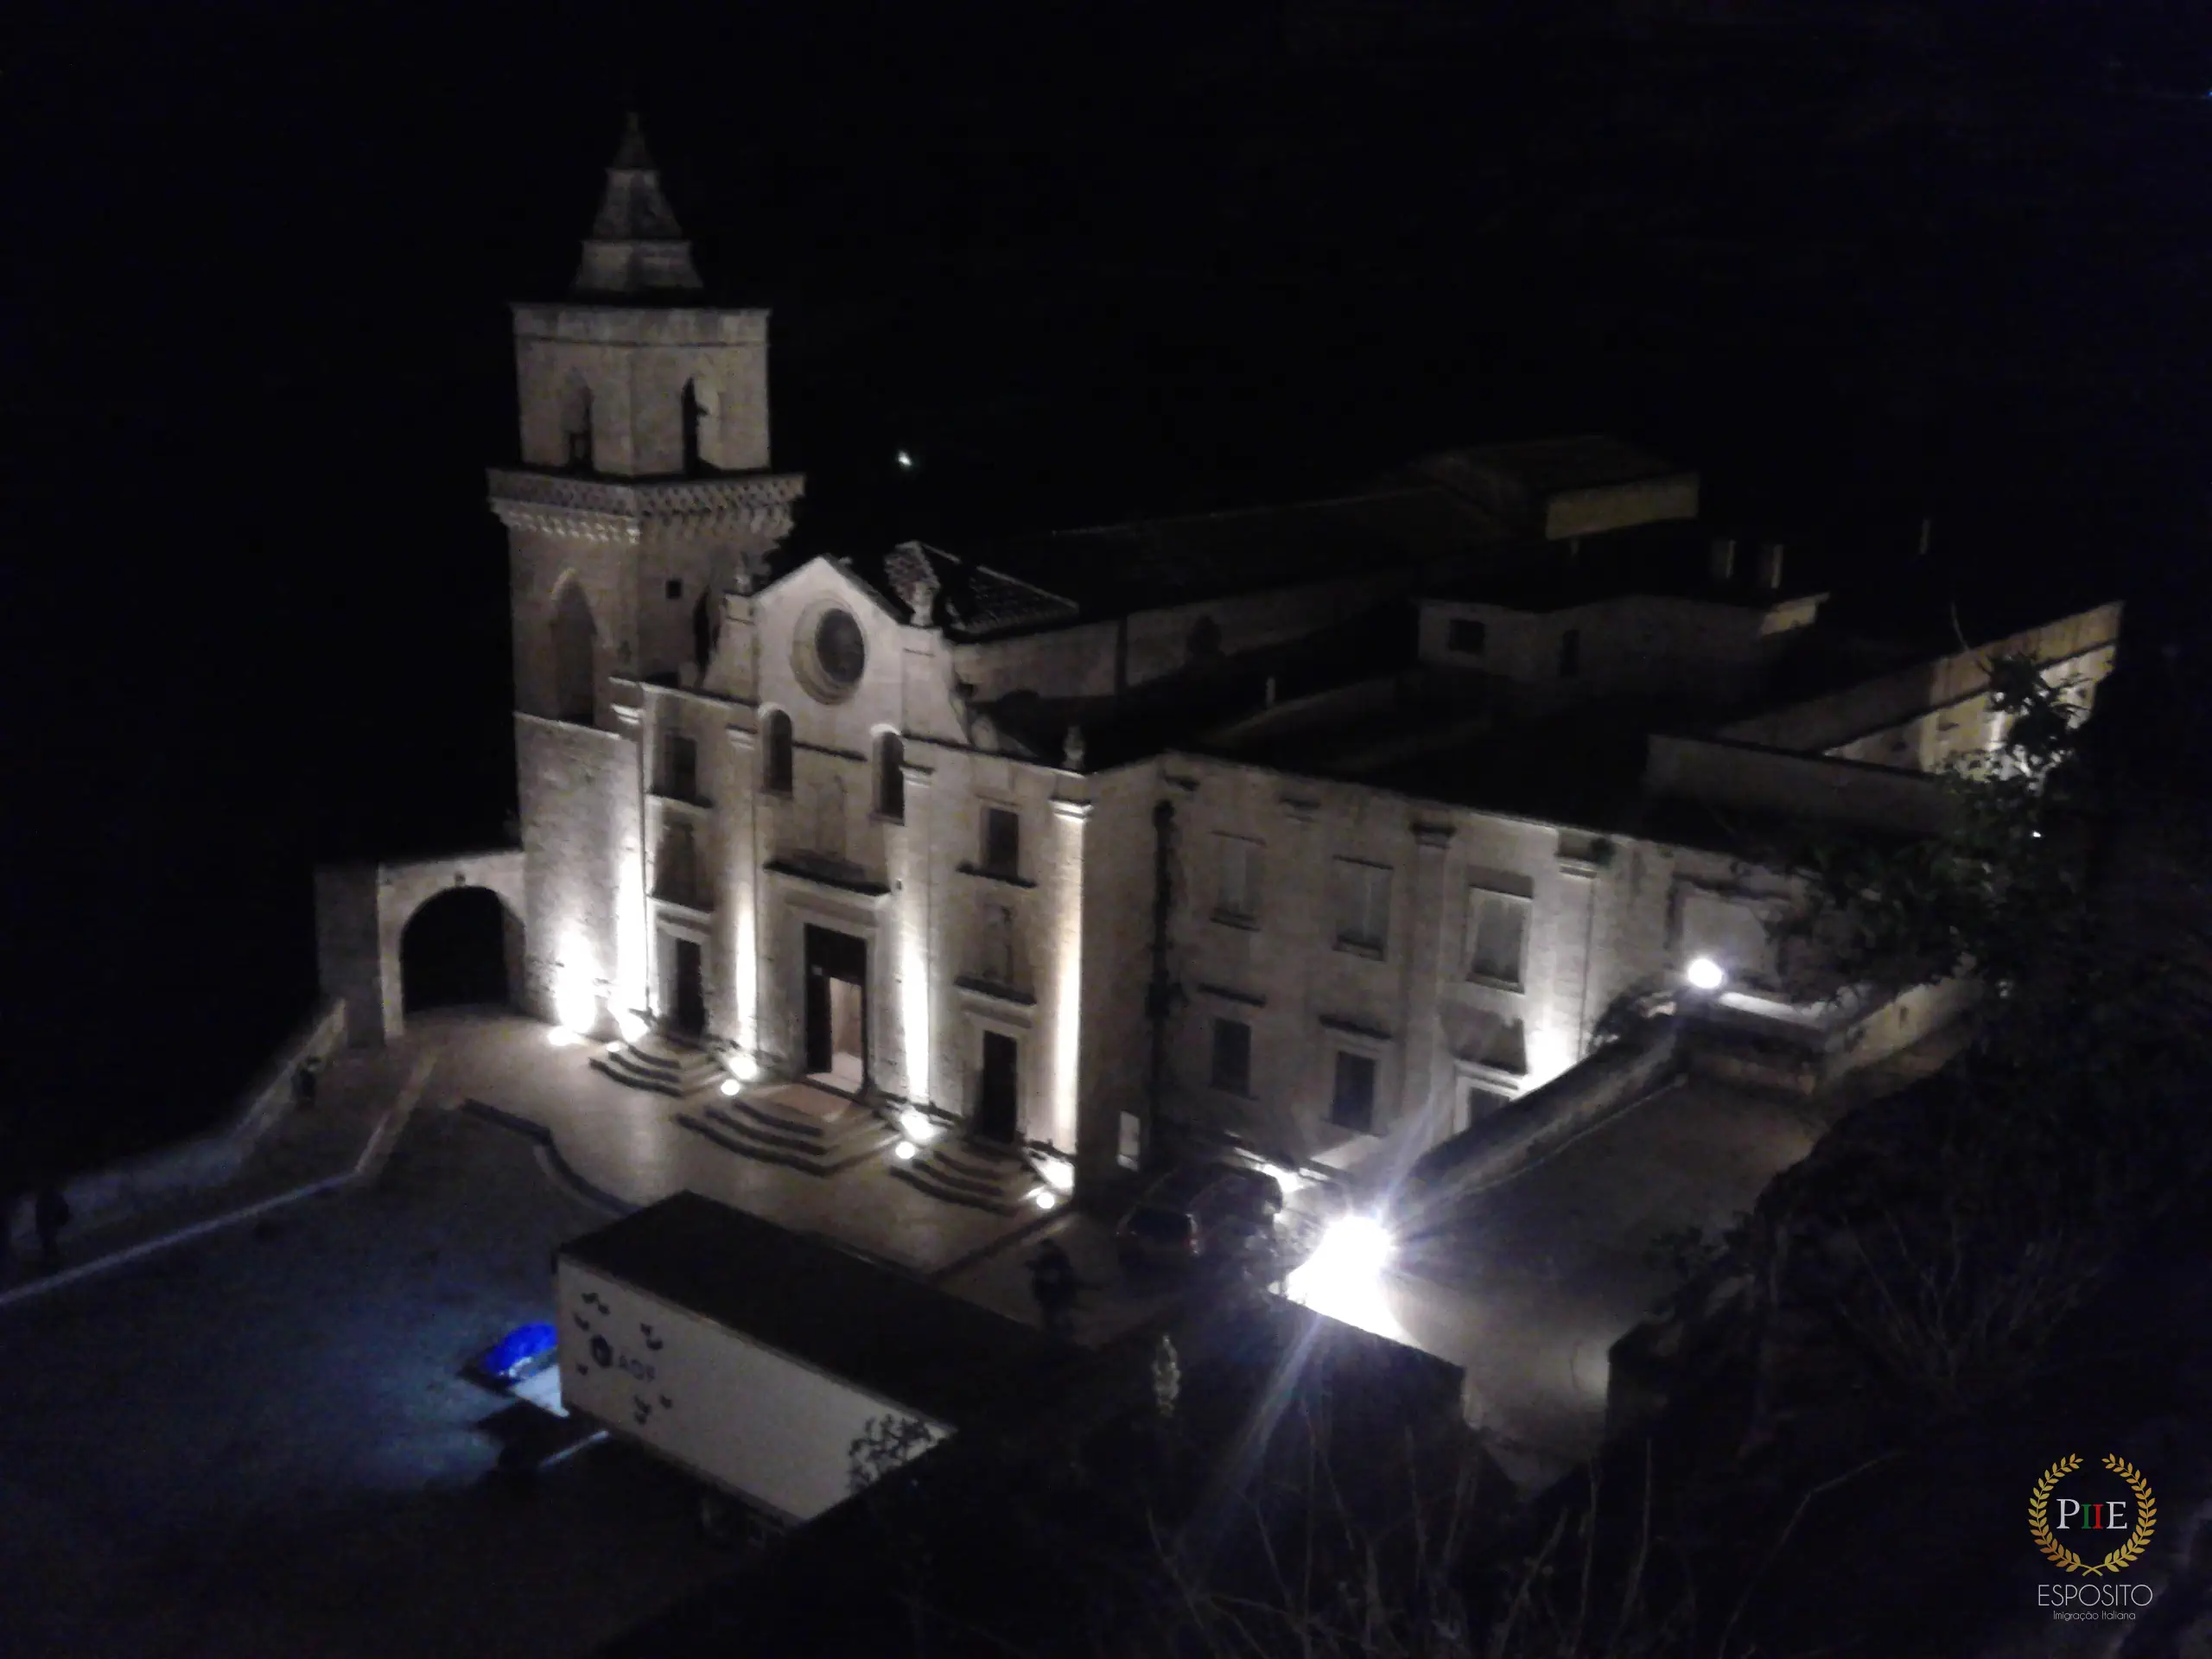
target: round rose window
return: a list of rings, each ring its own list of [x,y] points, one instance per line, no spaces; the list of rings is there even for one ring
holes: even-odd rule
[[[850,693],[861,678],[866,661],[866,639],[858,621],[849,612],[841,608],[826,611],[815,624],[802,656],[803,676],[817,696],[835,701]]]

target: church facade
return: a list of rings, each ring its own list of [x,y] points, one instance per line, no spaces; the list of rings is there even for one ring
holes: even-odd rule
[[[1697,479],[1610,440],[1586,439],[1433,456],[1361,494],[1047,537],[963,554],[915,543],[796,563],[779,555],[804,480],[771,464],[766,312],[711,307],[633,124],[568,299],[514,307],[521,462],[490,473],[490,504],[509,535],[521,849],[503,877],[519,898],[517,1000],[534,1015],[598,1041],[678,1045],[745,1084],[795,1077],[985,1140],[1086,1182],[1139,1161],[1163,1121],[1228,1135],[1286,1166],[1343,1170],[1433,1145],[1589,1055],[1610,1010],[1677,988],[1694,961],[1722,965],[1728,1017],[1827,1053],[1887,1053],[1957,1011],[1961,988],[1932,988],[1881,1007],[1794,1001],[1772,931],[1790,888],[1710,828],[1732,812],[1935,828],[1945,759],[1991,741],[1983,651],[1903,660],[1884,674],[1806,678],[1824,594],[1787,580],[1783,548],[1715,539],[1698,525]],[[2117,607],[2020,637],[2087,696],[2117,648]]]

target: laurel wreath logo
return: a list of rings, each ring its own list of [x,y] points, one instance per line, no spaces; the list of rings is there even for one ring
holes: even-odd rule
[[[2155,1529],[2156,1513],[2152,1488],[2136,1468],[2115,1454],[2107,1454],[2102,1460],[2105,1468],[2120,1475],[2133,1492],[2137,1503],[2137,1522],[2126,1541],[2094,1565],[2056,1540],[2046,1517],[2050,1494],[2058,1482],[2081,1467],[2081,1457],[2070,1454],[2050,1465],[2033,1486],[2028,1509],[2031,1534],[2042,1553],[2063,1571],[2093,1576],[2101,1573],[2113,1574],[2134,1562],[2146,1548]]]

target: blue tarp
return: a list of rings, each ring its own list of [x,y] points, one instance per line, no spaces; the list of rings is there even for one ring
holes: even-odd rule
[[[556,1326],[549,1323],[535,1323],[518,1327],[489,1350],[478,1363],[484,1374],[501,1382],[513,1381],[526,1374],[553,1351],[556,1342]]]

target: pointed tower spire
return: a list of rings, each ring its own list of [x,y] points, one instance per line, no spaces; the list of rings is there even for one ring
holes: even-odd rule
[[[632,111],[608,175],[607,187],[572,288],[578,296],[648,296],[698,292],[703,286],[693,262],[690,245],[666,199],[636,111]]]

